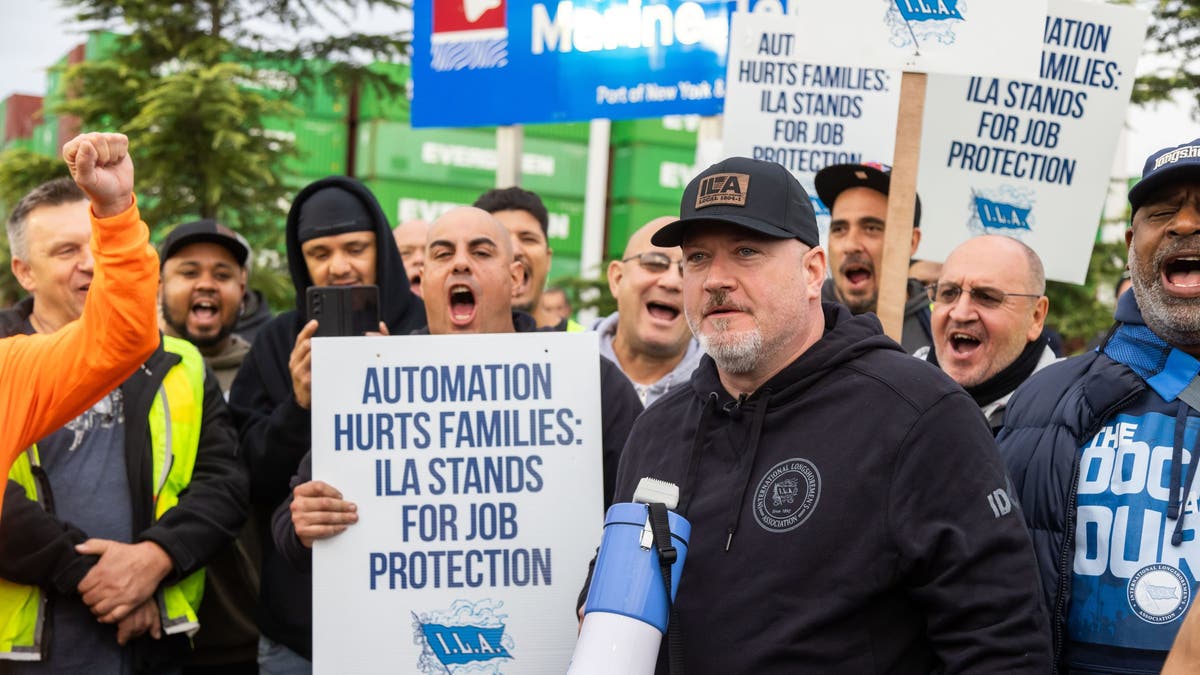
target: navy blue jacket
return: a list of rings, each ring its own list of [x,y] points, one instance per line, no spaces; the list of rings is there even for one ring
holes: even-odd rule
[[[1050,616],[1056,669],[1065,672],[1068,612],[1075,555],[1076,505],[1081,448],[1111,419],[1145,393],[1149,385],[1129,367],[1100,352],[1091,352],[1049,366],[1030,377],[1013,395],[997,441],[1032,537],[1046,606]],[[1117,319],[1140,324],[1142,319],[1131,299],[1117,314]]]

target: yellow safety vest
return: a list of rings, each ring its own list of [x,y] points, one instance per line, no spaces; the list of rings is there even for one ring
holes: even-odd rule
[[[159,518],[178,503],[180,495],[190,482],[196,460],[203,412],[205,366],[201,356],[194,346],[183,340],[164,336],[164,349],[183,358],[166,375],[151,406],[148,421],[151,435],[154,517]],[[46,597],[39,587],[19,584],[0,578],[0,660],[41,661],[46,647],[44,640]],[[156,595],[163,629],[166,634],[186,633],[190,637],[200,628],[196,613],[203,594],[205,572],[202,568],[175,584],[160,588]],[[13,465],[8,477],[23,487],[28,498],[45,506],[46,495],[34,474],[34,467],[40,466],[36,444],[22,454]]]

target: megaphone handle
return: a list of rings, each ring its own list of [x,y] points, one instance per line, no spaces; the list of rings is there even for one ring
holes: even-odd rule
[[[672,544],[667,507],[662,503],[647,503],[649,525],[653,532],[655,545],[663,578],[669,617],[667,628],[669,667],[670,675],[683,675],[683,647],[677,612],[672,595],[672,577],[671,568],[677,558],[677,551]]]

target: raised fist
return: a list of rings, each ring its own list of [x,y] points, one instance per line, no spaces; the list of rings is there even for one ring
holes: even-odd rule
[[[134,171],[128,152],[128,138],[123,134],[94,132],[79,135],[64,145],[62,154],[77,185],[89,196],[95,216],[103,218],[118,215],[131,206]]]

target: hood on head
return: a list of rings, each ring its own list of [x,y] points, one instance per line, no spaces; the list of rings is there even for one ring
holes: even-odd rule
[[[426,324],[424,306],[421,300],[413,294],[387,219],[377,200],[367,187],[357,180],[346,176],[331,176],[309,184],[298,193],[289,210],[286,225],[286,242],[289,272],[296,292],[296,309],[302,317],[306,314],[306,291],[313,284],[301,251],[298,233],[300,208],[315,193],[327,187],[339,187],[360,199],[372,218],[376,240],[376,284],[380,290],[380,316],[393,335],[405,334]]]

